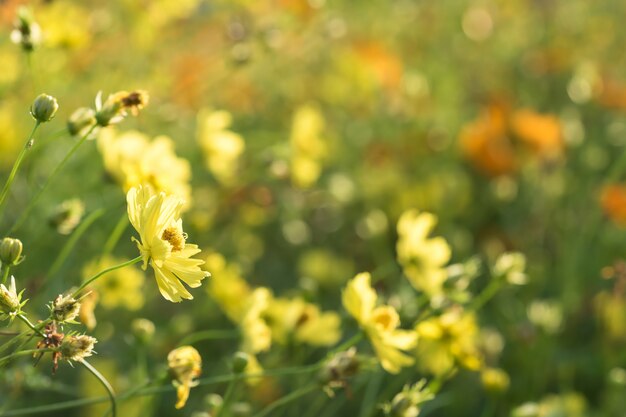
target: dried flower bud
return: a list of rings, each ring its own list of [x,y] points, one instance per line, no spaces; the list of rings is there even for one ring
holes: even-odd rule
[[[15,280],[13,276],[11,276],[10,284],[8,289],[4,284],[0,284],[0,319],[8,318],[10,321],[21,311],[21,307],[26,303],[21,301],[22,291],[18,294],[16,290]]]
[[[6,237],[0,242],[0,262],[5,266],[11,266],[19,264],[23,259],[21,255],[23,248],[22,242],[18,239]]]
[[[244,372],[250,360],[250,355],[244,352],[236,352],[233,356],[232,367],[233,373],[238,374]]]
[[[61,352],[62,358],[71,361],[81,361],[86,357],[93,355],[93,348],[97,340],[93,337],[86,335],[71,335],[64,338],[59,351]]]
[[[64,295],[59,295],[53,302],[51,308],[52,317],[59,323],[72,322],[78,315],[80,311],[80,303],[70,295],[62,296]]]
[[[12,42],[21,46],[24,51],[30,52],[41,43],[41,30],[39,25],[34,20],[29,10],[25,7],[20,7],[17,17],[14,24],[14,29],[11,33],[11,38]]]
[[[121,91],[108,96],[106,100],[102,103],[100,92],[96,98],[96,113],[95,117],[98,125],[104,127],[120,122],[130,112],[132,115],[136,116],[140,110],[144,108],[148,103],[149,97],[146,91],[140,90],[131,92]]]
[[[67,126],[69,133],[73,136],[84,136],[92,127],[96,125],[96,114],[94,110],[90,108],[82,107],[74,111],[70,116],[67,122]]]
[[[356,356],[356,348],[350,348],[349,350],[335,354],[325,365],[321,370],[318,377],[322,383],[332,388],[343,386],[346,380],[357,373],[360,365],[359,360]]]
[[[201,371],[202,360],[200,355],[196,349],[190,346],[183,346],[171,351],[168,355],[168,367],[173,379],[173,384],[177,389],[177,401],[175,408],[180,409],[185,405],[189,395],[190,388],[198,383],[193,379],[200,375]]]
[[[138,341],[146,346],[151,340],[155,332],[155,326],[153,322],[147,319],[143,318],[137,318],[132,321],[131,327],[133,334]]]
[[[30,110],[32,117],[38,121],[38,122],[43,123],[50,121],[55,115],[59,107],[57,100],[53,97],[49,95],[45,94],[40,94],[34,101],[32,105]]]

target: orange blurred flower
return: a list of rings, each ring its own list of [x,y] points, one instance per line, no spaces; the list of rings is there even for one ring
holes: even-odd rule
[[[602,192],[600,198],[601,206],[604,212],[613,222],[626,227],[626,184],[613,184],[605,187]]]
[[[563,141],[562,137],[561,126],[557,118],[552,115],[546,115],[540,114],[530,109],[522,109],[516,111],[511,118],[511,125],[512,129],[520,139],[530,146],[533,151],[540,155],[551,156],[559,154],[563,147]]]

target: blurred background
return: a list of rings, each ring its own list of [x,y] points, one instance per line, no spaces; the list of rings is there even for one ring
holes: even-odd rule
[[[487,363],[506,372],[511,381],[493,391],[479,372],[461,371],[423,411],[424,416],[623,416],[626,403],[626,267],[624,263],[626,212],[626,67],[624,19],[626,4],[618,1],[498,0],[471,1],[349,0],[204,0],[0,1],[0,168],[6,177],[33,124],[28,110],[33,98],[42,92],[56,96],[60,105],[55,121],[43,126],[15,184],[0,230],[10,229],[36,190],[76,141],[63,132],[65,121],[77,107],[93,105],[95,94],[142,88],[150,93],[150,104],[141,114],[82,146],[14,234],[24,242],[26,261],[14,272],[30,299],[26,310],[43,318],[47,313],[44,303],[86,276],[125,209],[124,190],[107,162],[102,144],[108,136],[129,141],[168,136],[177,155],[190,163],[181,175],[192,187],[180,191],[189,201],[184,218],[189,239],[203,248],[209,272],[243,276],[250,286],[267,286],[277,294],[299,295],[327,309],[341,310],[340,290],[357,271],[374,271],[378,289],[406,318],[417,308],[395,258],[396,222],[403,211],[414,208],[438,215],[437,232],[452,245],[454,264],[476,256],[490,261],[506,250],[526,254],[528,284],[503,290],[477,315]],[[195,302],[168,304],[159,296],[150,273],[144,279],[125,276],[101,286],[93,334],[99,341],[93,362],[118,390],[126,390],[158,365],[186,335],[205,329],[234,328],[203,287],[194,291]],[[28,360],[0,372],[0,400],[14,408],[103,394],[101,386],[82,369],[62,369],[51,377],[48,358],[34,368]],[[352,395],[343,392],[323,405],[317,416],[359,415],[369,378],[397,390],[378,394],[381,401],[388,401],[402,386],[423,374],[408,368],[399,376],[362,374],[352,382]],[[174,392],[124,403],[123,415],[190,415],[203,409],[203,395],[224,390],[223,386],[198,387],[184,410],[173,410]],[[197,343],[204,360],[204,376],[228,373],[226,359],[237,346],[233,339]],[[10,39],[21,5],[41,28],[41,42],[29,53]],[[278,380],[252,388],[241,398],[260,405],[288,393],[295,383]],[[285,347],[267,353],[260,361],[269,368],[295,360],[324,357],[322,348],[294,352]],[[60,250],[82,218],[104,208],[62,264],[54,264]],[[139,344],[131,322],[141,316],[157,326],[149,347]],[[128,228],[111,254],[121,259],[136,257]],[[60,411],[58,416],[97,416],[107,411],[105,405]],[[295,404],[282,415],[303,415],[307,402]],[[473,284],[478,291],[488,283],[480,274]],[[323,403],[324,393],[310,400]]]

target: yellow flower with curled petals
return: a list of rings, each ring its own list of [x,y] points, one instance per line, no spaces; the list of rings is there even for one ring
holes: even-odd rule
[[[451,255],[451,250],[445,239],[441,237],[428,238],[438,219],[431,213],[420,213],[416,210],[409,210],[402,214],[398,222],[397,228],[399,237],[397,244],[397,256],[405,274],[413,286],[418,290],[423,291],[431,296],[440,294],[443,289],[443,285],[447,278],[447,272],[444,266],[449,262]]]
[[[183,231],[180,213],[184,202],[179,197],[162,193],[154,193],[150,187],[141,186],[137,188],[132,188],[127,192],[128,213],[130,221],[140,236],[139,241],[133,237],[143,258],[143,269],[146,270],[149,263],[153,268],[159,289],[164,298],[173,302],[179,302],[183,299],[194,299],[181,281],[193,288],[200,286],[202,280],[211,275],[199,267],[205,262],[191,257],[201,252],[197,245],[186,243],[186,235]]]
[[[402,367],[413,365],[414,359],[402,352],[413,348],[417,341],[417,335],[414,331],[410,331],[398,329],[400,322],[398,314],[393,307],[384,305],[376,307],[377,295],[371,285],[371,277],[369,273],[365,272],[359,274],[349,281],[342,295],[342,301],[345,308],[357,321],[366,334],[373,346],[377,356],[383,368],[389,373],[398,373]]]
[[[177,402],[174,408],[179,409],[185,405],[189,396],[190,388],[198,384],[194,379],[200,375],[201,371],[202,360],[200,355],[196,349],[191,346],[183,346],[173,350],[169,353],[167,358],[169,371],[173,379],[172,383],[177,388]]]

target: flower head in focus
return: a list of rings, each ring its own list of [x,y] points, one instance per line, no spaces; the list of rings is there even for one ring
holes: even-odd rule
[[[180,213],[184,203],[179,197],[162,193],[154,193],[150,187],[141,186],[129,190],[127,194],[128,214],[131,223],[140,236],[139,240],[132,238],[137,244],[143,258],[143,269],[146,270],[149,263],[153,268],[159,289],[164,298],[173,302],[179,302],[183,299],[193,299],[193,297],[181,282],[185,282],[189,286],[193,288],[200,286],[202,280],[210,275],[199,268],[205,261],[190,258],[201,251],[197,245],[186,243],[186,235],[183,231]]]
[[[398,314],[394,308],[386,305],[376,306],[377,294],[371,286],[371,275],[366,272],[359,274],[349,281],[342,295],[343,304],[346,309],[356,320],[367,335],[373,346],[377,356],[383,368],[389,373],[398,373],[402,368],[412,364],[415,360],[401,351],[413,348],[417,341],[416,332],[398,329],[400,322]]]
[[[173,350],[169,353],[167,358],[169,371],[173,379],[172,383],[177,388],[177,402],[174,408],[179,409],[184,407],[189,396],[190,388],[198,384],[194,379],[199,376],[201,372],[202,360],[200,355],[196,349],[190,346],[183,346]]]

